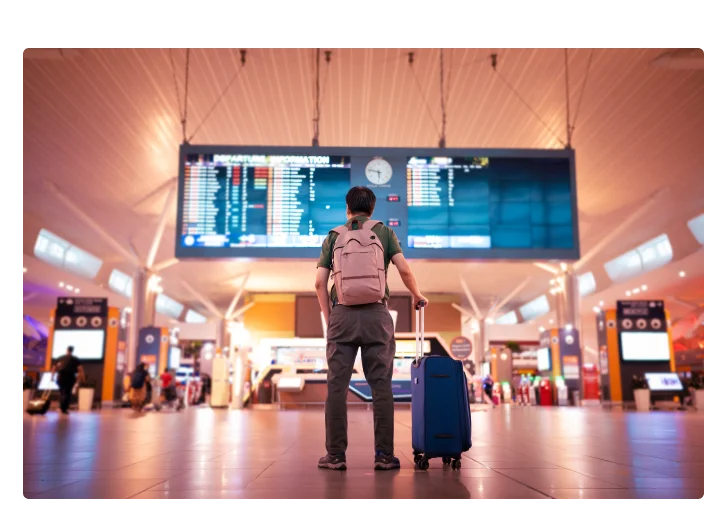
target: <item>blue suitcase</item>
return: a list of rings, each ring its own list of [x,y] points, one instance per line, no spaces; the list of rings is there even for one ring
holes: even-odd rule
[[[416,308],[416,360],[411,367],[412,419],[412,444],[415,464],[418,469],[428,470],[430,458],[442,458],[444,464],[451,464],[452,469],[461,469],[461,454],[471,448],[471,422],[467,381],[461,361],[443,356],[427,356],[420,358],[418,343],[422,344],[424,339],[424,307]]]

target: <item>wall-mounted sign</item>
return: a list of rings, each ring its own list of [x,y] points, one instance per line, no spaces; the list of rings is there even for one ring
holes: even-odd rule
[[[579,364],[579,360],[578,356],[567,355],[562,357],[563,365],[563,373],[564,379],[569,380],[578,380],[580,376]]]
[[[450,349],[453,356],[458,359],[462,360],[469,357],[472,352],[472,342],[467,338],[463,336],[460,336],[453,338],[450,344]]]
[[[609,373],[608,354],[606,345],[599,346],[599,360],[600,370],[602,375],[606,375]]]

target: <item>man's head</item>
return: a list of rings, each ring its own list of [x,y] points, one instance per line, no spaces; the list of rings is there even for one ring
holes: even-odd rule
[[[350,189],[346,195],[347,213],[347,217],[361,215],[371,217],[375,207],[376,201],[376,197],[373,191],[367,187],[357,186]]]
[[[74,350],[74,346],[68,346],[67,349],[67,354],[71,356]]]

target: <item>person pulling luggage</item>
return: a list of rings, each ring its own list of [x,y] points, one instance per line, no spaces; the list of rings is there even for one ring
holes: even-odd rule
[[[484,392],[488,398],[492,406],[492,408],[496,408],[496,405],[494,401],[493,391],[494,383],[493,379],[490,374],[487,374],[483,381],[483,386]]]
[[[73,355],[74,346],[67,346],[66,354],[60,357],[52,369],[52,374],[58,374],[57,383],[59,387],[60,399],[60,412],[67,416],[72,394],[72,389],[77,381],[82,382],[85,378],[84,371],[79,359]]]
[[[338,470],[346,470],[347,428],[347,394],[356,356],[360,347],[363,370],[372,391],[375,445],[374,468],[378,470],[399,469],[401,464],[394,455],[394,404],[391,382],[395,352],[394,324],[387,307],[390,292],[386,281],[389,264],[394,263],[404,284],[412,294],[414,307],[422,302],[427,305],[428,299],[421,294],[411,269],[404,257],[398,239],[393,230],[379,221],[370,220],[377,200],[373,191],[365,187],[354,187],[346,194],[347,224],[331,229],[323,244],[317,267],[315,287],[319,303],[327,328],[326,358],[328,363],[327,386],[328,391],[325,406],[326,445],[327,455],[319,459],[318,468]],[[332,273],[334,285],[328,294],[328,282]]]

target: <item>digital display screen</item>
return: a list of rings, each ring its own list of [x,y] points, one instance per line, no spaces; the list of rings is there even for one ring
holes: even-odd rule
[[[653,391],[682,391],[683,387],[681,381],[676,373],[646,373],[645,376],[649,389]]]
[[[573,150],[497,149],[443,149],[440,157],[438,148],[353,148],[242,146],[195,146],[186,143],[180,147],[176,258],[319,258],[321,244],[332,229],[346,222],[346,194],[352,186],[365,186],[376,194],[376,203],[372,217],[393,229],[407,259],[428,259],[567,260],[580,258],[574,155]]]
[[[181,356],[181,349],[178,347],[171,347],[169,350],[168,368],[172,368],[176,369],[180,366]]]
[[[284,248],[295,247],[310,247],[319,248],[330,230],[341,223],[346,210],[345,195],[350,185],[350,156],[247,155],[227,154],[188,154],[184,166],[182,199],[183,203],[180,242],[183,247],[249,248],[254,247]]]
[[[411,366],[414,360],[415,359],[409,358],[395,358],[393,362],[393,368],[392,379],[406,379],[410,378]]]
[[[476,248],[569,249],[574,247],[572,191],[570,177],[570,163],[568,159],[543,159],[467,157],[410,157],[407,165],[408,243],[409,248],[469,249]]]
[[[670,346],[668,333],[660,332],[621,332],[621,349],[623,361],[670,361]]]
[[[47,391],[59,390],[59,387],[52,372],[44,372],[41,376],[37,389],[41,391]]]
[[[552,366],[551,365],[551,352],[549,348],[542,348],[537,350],[538,371],[542,372],[551,370]]]
[[[74,347],[73,355],[77,357],[80,361],[89,360],[101,360],[103,356],[105,336],[105,331],[101,329],[97,330],[92,329],[80,330],[54,330],[52,349],[52,359],[57,359],[66,354],[67,347],[72,346]]]

